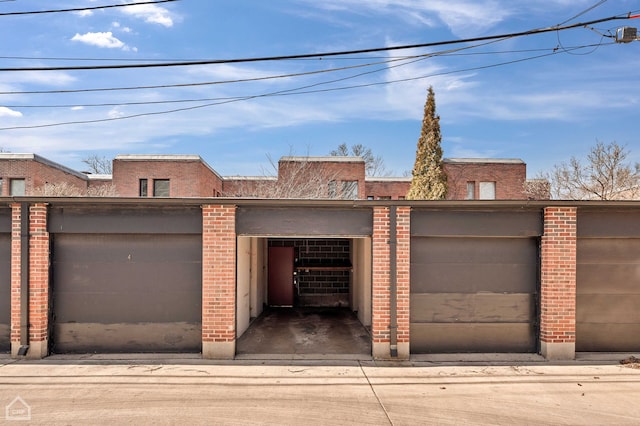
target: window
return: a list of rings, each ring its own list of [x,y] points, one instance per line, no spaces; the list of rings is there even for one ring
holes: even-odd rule
[[[154,190],[153,197],[170,197],[170,179],[154,179],[153,184],[154,182]]]
[[[147,197],[148,195],[148,180],[146,179],[140,179],[139,182],[139,196],[142,197]]]
[[[11,179],[10,182],[10,195],[13,196],[21,196],[25,195],[26,190],[25,183],[25,179]]]
[[[368,197],[367,195],[367,200],[374,200],[374,196],[370,195]]]
[[[378,199],[381,200],[390,200],[393,198],[390,196],[379,196]]]
[[[336,198],[337,194],[337,185],[335,180],[332,180],[328,182],[328,197],[331,198]]]
[[[3,180],[4,179],[0,178],[0,196],[1,196],[5,195],[3,193]]]
[[[343,199],[358,199],[358,181],[341,181],[342,187],[341,195]]]
[[[479,198],[483,200],[494,200],[496,197],[496,182],[480,182],[479,187]]]
[[[475,198],[475,182],[471,181],[469,182],[467,182],[467,191],[466,198],[464,199],[468,199],[471,200]]]

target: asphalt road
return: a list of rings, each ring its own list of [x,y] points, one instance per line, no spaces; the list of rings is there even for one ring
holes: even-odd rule
[[[30,424],[65,425],[88,424],[212,424],[347,425],[351,424],[394,425],[436,424],[441,425],[479,424],[484,425],[552,424],[557,425],[640,425],[640,369],[638,365],[603,364],[599,365],[551,365],[545,364],[506,366],[478,365],[456,366],[428,363],[411,366],[381,366],[371,362],[343,361],[334,366],[329,362],[243,365],[237,362],[217,364],[197,360],[111,361],[46,360],[34,362],[0,359],[0,407],[6,408],[0,415],[0,421],[30,419]]]

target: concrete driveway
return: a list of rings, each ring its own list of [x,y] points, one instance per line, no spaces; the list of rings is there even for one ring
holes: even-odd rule
[[[290,424],[357,425],[474,424],[485,425],[544,424],[563,425],[640,424],[640,371],[637,364],[624,366],[616,363],[550,365],[544,362],[516,365],[491,365],[485,364],[457,366],[431,362],[414,362],[396,366],[359,361],[341,361],[339,366],[328,362],[266,363],[245,365],[240,362],[216,363],[195,359],[102,360],[93,356],[87,359],[52,357],[42,361],[16,361],[0,358],[0,406],[5,408],[0,415],[0,421],[30,419],[31,424]]]

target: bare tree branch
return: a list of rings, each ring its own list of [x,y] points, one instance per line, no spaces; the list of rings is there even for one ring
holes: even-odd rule
[[[555,165],[552,171],[546,176],[551,183],[551,191],[553,198],[560,199],[583,200],[612,200],[635,199],[640,198],[640,168],[637,164],[633,167],[624,161],[629,155],[624,146],[619,145],[615,142],[606,145],[598,141],[591,149],[584,163],[573,156],[568,163],[562,163]]]
[[[88,171],[94,174],[112,174],[112,160],[105,157],[100,157],[96,154],[92,154],[81,161],[89,167]]]

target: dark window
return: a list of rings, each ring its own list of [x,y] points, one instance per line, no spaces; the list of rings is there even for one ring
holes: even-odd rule
[[[467,193],[465,199],[469,199],[470,200],[475,199],[475,183],[474,181],[470,181],[468,182],[467,183]]]
[[[343,199],[358,199],[358,181],[342,181],[342,192],[341,194]]]
[[[393,198],[390,196],[379,196],[379,200],[390,200]]]
[[[170,195],[170,180],[168,179],[154,179],[154,192],[153,196],[156,197],[169,197]]]
[[[335,198],[337,195],[337,185],[335,180],[332,180],[328,182],[328,194],[329,198]]]
[[[0,178],[0,196],[4,195],[3,192],[3,180],[4,179]]]
[[[10,195],[13,196],[21,196],[25,195],[26,192],[25,179],[11,179],[10,182]]]
[[[139,182],[139,196],[143,197],[147,197],[148,195],[148,180],[146,179],[140,179]]]

